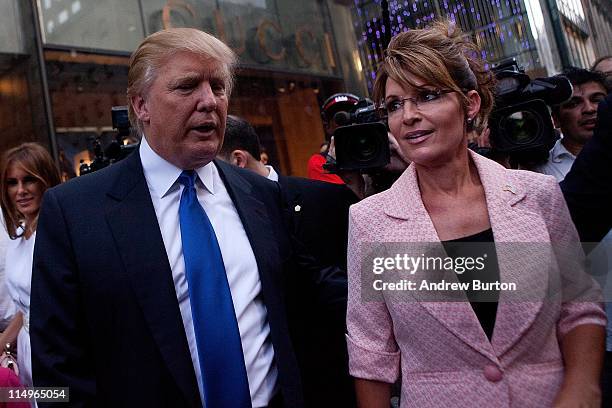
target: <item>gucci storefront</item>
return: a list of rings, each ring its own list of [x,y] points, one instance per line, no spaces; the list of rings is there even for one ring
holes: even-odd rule
[[[195,27],[213,34],[231,46],[240,58],[236,84],[230,103],[229,113],[244,117],[255,126],[272,163],[285,174],[306,175],[306,161],[324,139],[319,107],[324,99],[335,92],[344,91],[366,95],[366,81],[363,75],[350,5],[338,0],[216,0],[6,0],[0,7],[0,36],[4,49],[0,49],[0,115],[3,132],[0,150],[27,140],[36,140],[48,145],[60,164],[65,178],[75,177],[81,160],[87,162],[93,158],[92,146],[97,137],[103,145],[114,137],[111,122],[111,106],[126,105],[125,94],[129,56],[146,35],[167,27]]]

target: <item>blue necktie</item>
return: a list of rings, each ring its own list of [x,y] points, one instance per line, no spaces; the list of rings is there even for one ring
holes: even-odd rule
[[[181,172],[178,180],[184,187],[180,200],[179,214],[183,252],[188,283],[192,315],[204,390],[206,408],[223,408],[228,407],[251,408],[251,402],[248,381],[238,326],[222,256],[212,224],[198,200],[195,185],[197,174],[192,169]]]

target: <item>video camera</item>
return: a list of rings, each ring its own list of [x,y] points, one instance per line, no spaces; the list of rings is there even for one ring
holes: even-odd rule
[[[359,100],[351,112],[340,111],[335,114],[333,119],[340,126],[334,130],[334,140],[336,156],[336,163],[323,165],[325,169],[331,172],[335,172],[339,170],[356,170],[364,172],[381,168],[388,164],[390,160],[389,144],[386,124],[382,121],[377,113],[375,105],[370,99],[365,98]]]
[[[104,151],[99,138],[95,138],[93,142],[94,159],[90,164],[86,164],[82,159],[79,169],[79,175],[83,175],[88,174],[103,168],[120,160],[126,157],[134,150],[138,147],[138,143],[124,144],[124,141],[131,135],[131,128],[128,116],[128,111],[127,106],[115,106],[111,108],[112,122],[113,129],[116,129],[117,133],[115,137]]]
[[[487,152],[480,152],[486,155],[505,155],[509,157],[512,164],[520,164],[528,166],[543,161],[548,157],[548,153],[558,138],[551,117],[549,107],[555,105],[560,104],[572,97],[572,85],[566,78],[559,76],[548,77],[531,80],[517,64],[515,59],[500,63],[497,67],[493,68],[498,82],[495,108],[491,114],[489,120],[491,151]]]

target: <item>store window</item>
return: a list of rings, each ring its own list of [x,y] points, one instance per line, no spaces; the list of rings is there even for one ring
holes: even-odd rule
[[[27,141],[35,141],[50,147],[50,142],[42,94],[42,86],[40,66],[35,44],[35,34],[33,24],[34,18],[28,2],[16,0],[5,0],[0,3],[0,58],[0,152]]]
[[[350,4],[336,1],[240,0],[209,1],[193,0],[109,0],[102,2],[91,0],[40,0],[40,7],[44,31],[46,67],[59,149],[66,158],[66,173],[77,174],[82,159],[85,164],[93,160],[93,146],[96,139],[105,145],[113,138],[110,110],[112,106],[126,104],[125,93],[129,55],[145,36],[164,28],[177,27],[193,27],[212,33],[232,47],[239,57],[236,86],[230,101],[229,113],[244,117],[254,125],[272,164],[285,174],[305,176],[307,159],[318,150],[324,137],[319,107],[326,98],[335,92],[348,91],[365,96],[365,84],[352,27]]]

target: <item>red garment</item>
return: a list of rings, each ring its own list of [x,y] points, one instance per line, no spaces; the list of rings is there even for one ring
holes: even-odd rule
[[[336,174],[332,174],[323,169],[323,165],[326,163],[326,160],[321,154],[317,153],[312,156],[309,160],[307,166],[307,174],[309,179],[317,180],[331,183],[336,184],[345,184],[343,180]]]
[[[7,387],[14,388],[21,387],[20,381],[13,371],[7,368],[0,367],[0,387]],[[0,408],[30,408],[30,403],[26,402],[0,402]]]

